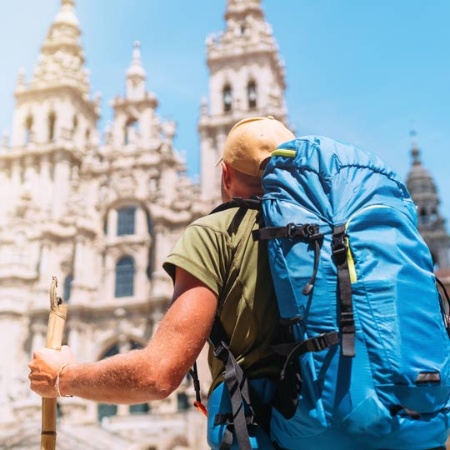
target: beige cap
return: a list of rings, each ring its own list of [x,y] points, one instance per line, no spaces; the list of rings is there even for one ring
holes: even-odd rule
[[[279,121],[270,116],[266,117],[254,117],[244,119],[235,124],[229,133],[225,142],[222,158],[219,160],[218,165],[222,160],[238,171],[253,176],[261,176],[265,167],[260,166],[280,144],[295,139],[294,134],[290,131]]]

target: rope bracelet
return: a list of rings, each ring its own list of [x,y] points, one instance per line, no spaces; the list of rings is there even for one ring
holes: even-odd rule
[[[58,397],[72,397],[72,395],[62,395],[60,391],[60,385],[59,387],[60,381],[60,376],[62,372],[70,363],[65,363],[60,368],[55,381],[55,388],[57,392]]]

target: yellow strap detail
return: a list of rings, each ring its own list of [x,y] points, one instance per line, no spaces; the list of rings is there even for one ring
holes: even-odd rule
[[[347,239],[348,250],[347,251],[347,256],[348,266],[350,277],[350,281],[351,283],[355,283],[357,281],[357,277],[354,259],[351,250],[350,246]]]
[[[280,148],[280,149],[275,150],[271,155],[274,156],[295,157],[297,153],[296,150],[292,150]]]

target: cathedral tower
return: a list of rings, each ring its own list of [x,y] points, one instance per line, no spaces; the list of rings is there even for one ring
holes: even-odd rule
[[[74,0],[61,0],[60,9],[49,29],[31,79],[27,85],[23,72],[19,76],[15,93],[16,101],[16,108],[14,113],[11,138],[11,174],[17,186],[24,179],[26,188],[35,201],[55,219],[60,218],[65,212],[64,207],[69,195],[69,186],[66,182],[71,176],[72,168],[79,167],[85,147],[96,138],[96,125],[99,115],[98,103],[89,98],[90,85],[87,71],[84,67],[84,53],[80,43],[80,34],[79,23],[74,11]],[[10,203],[16,203],[18,199],[11,196]]]
[[[431,251],[436,267],[440,269],[445,269],[449,267],[449,258],[450,238],[446,230],[445,224],[445,220],[441,215],[439,211],[440,198],[437,192],[436,186],[431,176],[422,164],[420,158],[420,151],[415,140],[415,132],[410,133],[413,136],[411,153],[412,159],[412,167],[407,178],[407,186],[416,205],[419,219],[418,227],[421,234]]]
[[[0,448],[35,448],[39,435],[37,423],[40,419],[40,398],[29,390],[27,363],[33,350],[44,346],[49,312],[49,287],[53,274],[59,279],[58,293],[69,305],[64,341],[70,345],[78,360],[93,361],[145,345],[154,332],[169,303],[173,290],[172,281],[162,270],[162,263],[185,227],[199,215],[199,188],[187,177],[185,163],[174,147],[175,122],[162,120],[157,113],[158,101],[155,94],[146,89],[147,75],[142,63],[139,42],[134,44],[130,66],[126,68],[124,93],[111,101],[114,116],[100,140],[97,125],[100,109],[99,98],[90,99],[90,86],[80,39],[81,34],[73,0],[61,0],[58,11],[47,32],[33,75],[28,83],[21,71],[15,91],[16,102],[10,140],[4,137],[0,151],[0,312],[0,352],[3,364],[0,368]],[[175,448],[177,442],[190,442],[193,448],[201,449],[202,425],[192,427],[190,399],[194,393],[187,380],[167,399],[150,404],[114,406],[89,402],[76,397],[59,401],[58,411],[62,418],[58,433],[66,438],[68,448],[100,448],[123,449],[135,446],[150,448]],[[171,431],[167,432],[167,414],[171,417]]]
[[[89,82],[80,41],[80,31],[72,0],[62,0],[59,10],[50,27],[41,49],[31,80],[27,83],[23,72],[20,73],[15,91],[16,105],[13,117],[10,143],[4,140],[0,155],[0,282],[0,326],[5,338],[1,340],[0,349],[5,364],[0,371],[0,417],[19,417],[27,412],[27,403],[22,403],[21,413],[16,407],[24,399],[30,398],[25,372],[30,348],[44,345],[49,306],[49,289],[51,276],[69,272],[72,264],[75,241],[82,238],[84,231],[66,222],[71,197],[79,183],[79,171],[84,153],[90,143],[95,142],[98,105],[89,98]],[[95,226],[89,226],[84,230],[90,234]]]
[[[284,66],[278,54],[278,47],[269,24],[265,19],[260,0],[227,0],[227,6],[225,15],[226,27],[223,33],[209,36],[206,42],[207,50],[207,64],[210,72],[209,85],[209,100],[203,100],[198,128],[201,142],[201,182],[203,199],[216,201],[219,195],[220,170],[214,166],[220,157],[224,142],[231,127],[238,121],[245,117],[271,115],[281,121],[286,122],[287,112],[284,98],[285,88],[285,77]]]

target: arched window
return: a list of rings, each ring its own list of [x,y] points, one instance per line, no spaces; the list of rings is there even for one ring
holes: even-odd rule
[[[120,259],[116,265],[115,274],[115,297],[125,297],[134,295],[134,275],[135,271],[134,262],[133,258],[127,256]]]
[[[135,225],[136,207],[130,207],[126,206],[128,207],[123,207],[117,210],[117,236],[134,235],[135,233]]]
[[[70,300],[71,294],[71,287],[73,279],[73,274],[69,274],[65,279],[64,281],[63,294],[63,298],[65,302],[68,302]]]
[[[49,113],[48,120],[48,141],[51,142],[54,140],[55,136],[55,132],[56,116],[54,112],[53,111]]]
[[[436,222],[438,218],[438,214],[436,206],[431,209],[430,217],[429,218],[432,223]]]
[[[25,139],[24,143],[25,145],[29,144],[32,140],[32,134],[33,122],[33,118],[30,114],[26,119],[25,124]]]
[[[223,89],[222,93],[223,101],[223,108],[224,112],[230,112],[232,109],[232,91],[231,86],[227,84]]]
[[[428,224],[428,220],[429,218],[426,210],[425,207],[422,207],[419,212],[419,221],[422,225],[426,225]]]
[[[139,134],[139,122],[134,118],[129,118],[125,125],[124,134],[124,141],[125,145],[132,144],[137,144],[137,142]]]
[[[257,106],[257,94],[256,85],[255,81],[250,81],[247,86],[247,90],[248,108],[251,110],[256,108]]]

